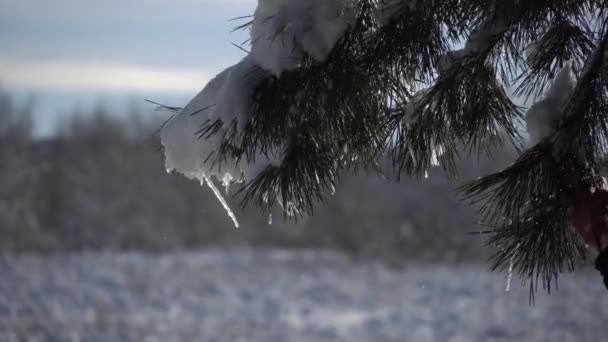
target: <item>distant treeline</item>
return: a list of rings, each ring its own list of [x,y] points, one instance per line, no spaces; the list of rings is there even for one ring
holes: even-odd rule
[[[328,248],[346,252],[357,258],[377,258],[392,264],[400,264],[408,261],[441,262],[483,261],[489,252],[483,245],[483,238],[467,233],[477,230],[475,210],[458,201],[454,189],[457,182],[449,181],[440,170],[431,170],[429,179],[413,180],[405,179],[399,184],[372,175],[344,176],[336,194],[320,205],[314,217],[296,223],[284,221],[280,208],[273,211],[273,224],[269,225],[269,217],[255,208],[240,209],[240,199],[227,196],[241,223],[241,228],[235,229],[226,214],[209,189],[200,187],[198,183],[165,172],[158,140],[154,133],[162,122],[134,114],[121,119],[102,111],[72,118],[63,123],[56,138],[43,141],[32,139],[32,121],[28,108],[15,108],[7,95],[0,97],[0,253],[24,252],[47,253],[89,250],[140,250],[154,252],[226,245],[297,248]],[[461,163],[462,179],[469,178],[500,168],[515,157],[514,152],[506,149],[497,154],[495,161],[471,159]]]

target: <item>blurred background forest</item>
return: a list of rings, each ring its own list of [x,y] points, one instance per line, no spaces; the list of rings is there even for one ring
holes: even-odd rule
[[[335,195],[319,207],[315,216],[296,223],[284,220],[280,209],[276,208],[271,225],[267,215],[252,207],[241,209],[238,196],[226,195],[240,222],[241,228],[235,229],[223,208],[209,189],[178,175],[169,175],[164,170],[156,131],[170,114],[154,112],[151,104],[148,113],[133,111],[123,116],[100,107],[92,112],[70,114],[58,122],[55,137],[34,138],[31,110],[35,103],[16,105],[6,91],[0,98],[0,253],[49,253],[100,250],[130,250],[160,252],[215,246],[239,246],[329,249],[347,253],[357,259],[378,259],[394,266],[409,261],[434,262],[483,262],[490,251],[483,246],[483,237],[467,233],[477,230],[475,210],[458,200],[454,189],[459,180],[447,180],[440,170],[431,170],[427,179],[403,179],[400,184],[374,175],[344,175]],[[461,163],[462,179],[469,179],[501,167],[514,158],[514,152],[507,148],[490,160],[466,159]],[[229,191],[236,193],[236,186]]]

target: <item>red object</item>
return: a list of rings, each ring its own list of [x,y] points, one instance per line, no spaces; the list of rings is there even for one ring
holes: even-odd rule
[[[603,189],[595,189],[593,192],[589,191],[577,195],[570,206],[571,214],[571,222],[574,228],[586,243],[600,251],[608,248],[608,191]]]

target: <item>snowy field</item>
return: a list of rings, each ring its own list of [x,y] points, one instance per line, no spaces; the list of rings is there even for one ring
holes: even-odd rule
[[[563,277],[558,292],[549,296],[538,294],[535,307],[528,306],[528,289],[515,280],[510,292],[505,292],[505,275],[490,274],[480,267],[408,267],[398,271],[371,264],[353,264],[342,257],[328,253],[308,252],[232,250],[226,251],[213,250],[207,252],[153,256],[138,254],[95,254],[49,257],[0,257],[0,341],[251,341],[350,341],[601,341],[607,335],[608,293],[602,288],[597,274],[584,272]]]

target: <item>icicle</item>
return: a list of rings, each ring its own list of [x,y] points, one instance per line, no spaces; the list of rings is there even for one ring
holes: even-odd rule
[[[508,273],[507,276],[506,292],[510,292],[512,278],[514,266],[514,262],[515,252],[510,258]],[[519,248],[519,243],[516,247],[515,251]]]
[[[433,143],[433,146],[431,156],[431,166],[433,167],[437,167],[441,165],[440,160],[440,159],[445,153],[445,151],[442,145],[440,145]]]
[[[224,208],[227,212],[229,216],[232,220],[236,228],[239,228],[239,223],[234,213],[229,206],[221,194],[219,190],[213,183],[210,178],[206,177],[204,177],[204,179]],[[204,183],[203,181],[200,183]]]
[[[425,170],[424,178],[427,179],[429,178],[429,175],[428,170]]]
[[[508,273],[507,277],[506,292],[510,292],[512,277],[514,264],[512,259],[509,265]]]
[[[437,149],[433,149],[431,157],[431,166],[435,167],[440,166],[439,157]]]
[[[272,213],[269,213],[268,221],[268,225],[271,226],[273,223],[273,218]]]

